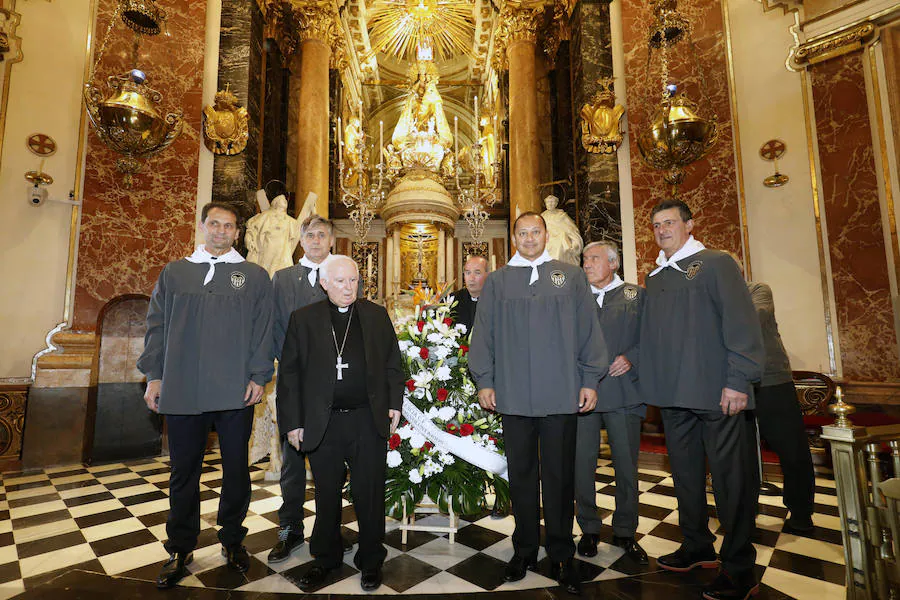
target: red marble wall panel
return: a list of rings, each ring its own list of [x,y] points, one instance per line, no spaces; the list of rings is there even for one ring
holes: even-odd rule
[[[106,76],[127,72],[136,66],[146,72],[149,86],[163,94],[162,111],[184,111],[184,132],[168,149],[145,162],[142,171],[136,175],[132,189],[125,188],[115,165],[118,155],[105,147],[91,129],[86,147],[85,177],[74,305],[74,331],[95,331],[100,310],[110,299],[125,294],[149,294],[161,269],[166,262],[185,256],[191,251],[193,239],[199,155],[206,2],[191,0],[169,0],[164,4],[168,15],[167,28],[170,34],[144,38],[135,64],[132,51],[132,33],[119,20],[115,25],[94,82],[106,91]],[[113,14],[118,0],[100,0],[95,31],[100,33],[99,44]]]
[[[900,372],[879,200],[875,158],[866,93],[862,55],[857,51],[810,67],[822,184],[822,201],[827,227],[843,372],[845,379],[861,381],[900,380]]]
[[[677,84],[679,93],[684,92],[688,98],[701,103],[700,115],[706,118],[717,117],[719,125],[719,140],[708,155],[687,168],[687,176],[679,192],[680,196],[693,210],[695,225],[695,237],[708,247],[729,250],[741,255],[740,215],[727,69],[726,44],[721,4],[718,0],[681,0],[677,7],[693,24],[693,51],[686,38],[670,51],[669,82]],[[658,251],[650,224],[650,213],[654,205],[671,194],[661,172],[651,169],[642,161],[636,142],[638,134],[650,121],[661,98],[659,50],[655,49],[648,69],[647,33],[652,19],[652,10],[647,0],[623,0],[622,6],[628,117],[630,125],[632,180],[638,268],[640,280],[653,268]]]

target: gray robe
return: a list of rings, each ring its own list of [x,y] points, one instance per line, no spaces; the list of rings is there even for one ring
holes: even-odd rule
[[[781,338],[775,316],[775,310],[772,289],[767,284],[751,282],[747,284],[753,305],[757,312],[761,327],[764,343],[766,360],[760,386],[770,386],[793,382],[791,365]]]
[[[293,266],[277,271],[273,277],[274,299],[275,311],[273,327],[273,355],[280,360],[285,337],[292,312],[306,306],[325,299],[327,296],[320,284],[310,285],[308,278],[310,269],[298,263]]]
[[[271,378],[274,370],[271,355],[272,298],[271,284],[267,272],[256,264],[246,262],[217,264],[213,279],[204,287],[203,282],[210,266],[206,263],[193,263],[183,259],[167,264],[161,273],[150,300],[144,350],[136,365],[148,380],[162,379],[159,407],[160,414],[191,415],[244,408],[244,397],[249,380],[264,386]]]
[[[529,286],[531,268],[506,266],[488,275],[479,303],[470,343],[469,368],[479,389],[494,388],[496,393],[496,411],[502,414],[536,417],[578,413],[579,388],[594,388],[608,366],[606,348],[597,317],[594,300],[584,272],[578,267],[554,260],[538,266],[539,280]]]
[[[623,375],[616,377],[607,375],[601,379],[597,388],[598,400],[595,411],[602,412],[625,410],[631,414],[645,415],[646,409],[638,388],[638,378],[640,322],[645,292],[642,288],[627,283],[605,293],[603,307],[597,306],[600,326],[608,351],[608,359],[610,363],[619,355],[624,355],[632,364],[632,368]]]
[[[646,295],[641,324],[640,347],[640,382],[643,398],[649,404],[661,407],[677,407],[720,412],[721,391],[726,387],[749,395],[747,409],[753,409],[752,383],[760,380],[765,357],[759,322],[744,281],[735,261],[725,252],[705,249],[677,262],[686,273],[668,267],[646,280]]]

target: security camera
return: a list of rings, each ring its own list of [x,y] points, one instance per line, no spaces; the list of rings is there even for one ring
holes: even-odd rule
[[[36,207],[40,206],[46,202],[48,197],[48,190],[36,184],[28,190],[28,202],[30,206]]]

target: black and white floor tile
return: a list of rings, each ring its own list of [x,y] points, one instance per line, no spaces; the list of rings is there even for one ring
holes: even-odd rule
[[[150,589],[166,556],[163,544],[168,503],[168,459],[164,458],[88,467],[73,466],[26,473],[5,473],[0,482],[0,600],[15,596],[64,598],[78,580],[105,591],[104,597],[133,597],[133,589]],[[559,591],[549,574],[550,566],[542,553],[537,572],[531,572],[521,581],[510,585],[502,581],[503,567],[512,554],[513,518],[493,519],[487,514],[462,521],[454,545],[444,535],[412,531],[404,548],[396,522],[388,518],[388,552],[380,594],[428,595],[520,591]],[[201,479],[201,535],[190,572],[182,585],[195,591],[185,597],[214,597],[212,590],[238,591],[233,597],[259,598],[302,593],[294,583],[311,558],[306,544],[286,562],[268,566],[265,558],[276,538],[277,510],[281,503],[279,483],[264,480],[264,464],[252,467],[253,493],[245,525],[250,531],[244,543],[252,555],[252,568],[242,575],[227,569],[216,537],[215,520],[221,483],[220,457],[214,453],[207,455]],[[795,598],[836,599],[844,597],[844,561],[834,481],[817,479],[815,532],[799,536],[784,530],[786,512],[779,497],[762,497],[757,526],[757,574],[762,584],[760,598]],[[589,596],[614,588],[620,598],[698,598],[700,580],[659,572],[653,559],[648,568],[632,564],[606,537],[596,558],[577,558],[581,573]],[[679,546],[678,513],[671,476],[667,472],[640,470],[639,542],[652,558],[673,551]],[[352,565],[352,552],[317,593],[335,595],[361,594],[358,570]],[[598,501],[608,523],[614,507],[614,476],[608,461],[600,459],[597,474]],[[344,515],[344,536],[355,542],[357,527],[352,507],[347,504]],[[307,491],[306,535],[312,531],[315,507],[311,489]],[[711,527],[721,537],[710,494]],[[446,524],[446,518],[430,514],[419,521]],[[685,583],[684,596],[677,593],[679,581]]]

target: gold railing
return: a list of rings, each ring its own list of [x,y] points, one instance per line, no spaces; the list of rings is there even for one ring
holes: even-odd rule
[[[900,598],[900,528],[897,503],[900,499],[900,425],[861,427],[853,425],[848,418],[856,409],[842,401],[842,388],[838,387],[834,397],[838,400],[827,409],[838,418],[833,425],[823,426],[821,438],[830,444],[842,531],[846,574],[846,597],[850,600],[883,600]]]

